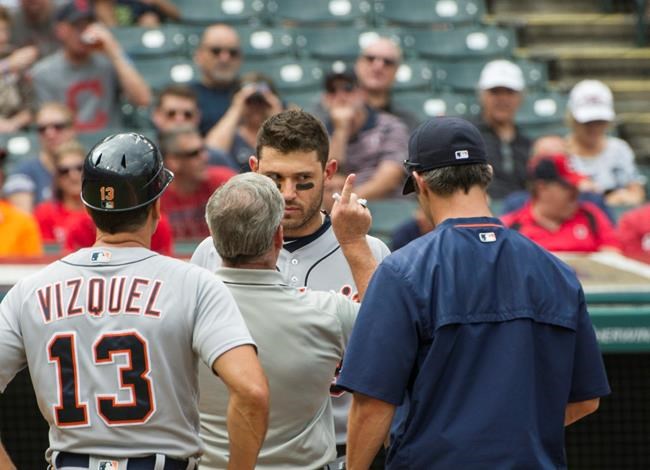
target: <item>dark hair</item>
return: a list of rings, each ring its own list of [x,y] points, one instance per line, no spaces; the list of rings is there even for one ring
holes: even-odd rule
[[[485,190],[492,179],[492,171],[489,165],[484,163],[479,164],[455,165],[431,170],[423,172],[422,177],[431,191],[436,194],[442,196],[449,196],[461,189],[467,194],[473,186],[478,186]]]
[[[326,130],[322,122],[312,115],[302,110],[291,109],[283,111],[268,118],[262,125],[257,135],[256,157],[262,159],[262,147],[269,147],[285,154],[297,151],[316,151],[318,159],[324,169],[329,157],[329,138]]]
[[[165,96],[174,96],[189,99],[198,105],[198,99],[197,95],[194,90],[190,87],[186,85],[180,84],[172,84],[165,87],[159,92],[156,107],[160,107]]]
[[[91,217],[97,228],[103,232],[111,234],[127,232],[132,232],[142,227],[146,221],[153,204],[153,203],[132,210],[116,212],[106,211],[101,211],[90,208],[87,209]]]

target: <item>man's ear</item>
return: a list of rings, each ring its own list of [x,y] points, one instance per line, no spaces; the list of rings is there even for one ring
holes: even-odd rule
[[[428,187],[421,175],[414,171],[412,173],[412,178],[414,182],[415,190],[416,193],[418,194],[422,192],[425,197],[430,189]]]
[[[326,162],[326,163],[324,171],[325,175],[325,180],[330,180],[336,173],[338,167],[338,163],[335,159],[331,159]]]
[[[279,225],[274,235],[274,241],[273,239],[274,246],[277,250],[282,248],[284,239],[283,238],[283,229],[282,225]]]
[[[248,161],[250,169],[254,172],[258,172],[259,166],[259,160],[255,155],[251,155]]]

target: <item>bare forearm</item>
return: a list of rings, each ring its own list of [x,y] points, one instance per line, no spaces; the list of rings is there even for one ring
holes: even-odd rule
[[[365,237],[357,241],[341,244],[342,251],[351,270],[353,277],[360,299],[363,299],[370,280],[377,266],[377,262],[373,255]]]
[[[372,399],[355,393],[349,415],[347,445],[346,469],[351,470],[367,470],[387,436],[394,413],[395,407],[387,403]]]
[[[0,469],[7,470],[16,470],[16,468],[12,462],[10,458],[2,444],[0,442]]]
[[[126,60],[121,50],[110,54],[120,84],[126,95],[128,100],[134,105],[139,106],[148,106],[151,102],[151,91],[147,83],[131,63]]]
[[[231,106],[223,116],[209,131],[206,136],[205,142],[208,147],[217,149],[228,152],[232,147],[237,130],[241,117],[241,108]]]
[[[160,12],[164,15],[174,20],[178,20],[180,18],[180,14],[178,8],[172,3],[167,0],[156,0],[155,4]]]
[[[347,131],[340,129],[335,129],[331,137],[330,141],[330,145],[329,158],[338,162],[340,168],[342,164],[346,161],[346,157],[349,134]]]
[[[256,400],[248,400],[231,395],[228,409],[227,424],[230,443],[230,456],[228,469],[234,470],[255,468],[256,461],[265,436],[268,424],[268,403],[260,403]]]
[[[96,0],[95,5],[95,12],[98,19],[105,25],[109,27],[113,27],[117,25],[117,21],[114,10],[115,6],[113,0]]]
[[[588,400],[580,402],[570,403],[566,406],[564,425],[568,426],[588,415],[594,412],[598,409],[599,405],[599,397],[594,399]]]

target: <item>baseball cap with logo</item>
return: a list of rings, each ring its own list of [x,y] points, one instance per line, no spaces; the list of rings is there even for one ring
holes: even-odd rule
[[[468,121],[457,117],[436,117],[421,124],[411,135],[408,148],[408,159],[403,162],[408,175],[403,190],[403,194],[409,194],[415,190],[414,182],[411,174],[413,171],[422,172],[444,167],[473,164],[483,164],[487,162],[485,143],[478,129]]]
[[[574,86],[570,93],[569,98],[568,107],[572,115],[578,123],[583,123],[597,121],[611,121],[615,118],[615,114],[613,106],[613,97],[609,88],[603,82],[596,80],[583,80]]]
[[[542,155],[535,157],[530,161],[528,166],[529,178],[532,180],[541,180],[549,182],[558,182],[573,187],[577,188],[579,184],[588,177],[576,171],[572,168],[566,155],[562,154],[555,154],[553,155]]]
[[[95,21],[95,15],[91,0],[74,0],[65,3],[57,9],[55,15],[56,21],[61,22],[75,23],[79,21],[86,20]]]
[[[521,68],[514,63],[507,60],[494,60],[486,64],[483,68],[480,75],[478,86],[480,90],[487,90],[501,87],[510,89],[518,92],[523,90],[525,86],[525,82]]]

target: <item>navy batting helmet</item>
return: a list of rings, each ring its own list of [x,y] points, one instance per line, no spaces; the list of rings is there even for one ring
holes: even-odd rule
[[[121,133],[107,137],[94,146],[86,157],[83,169],[81,199],[86,206],[98,211],[117,212],[132,210],[142,207],[156,200],[162,194],[173,178],[173,173],[164,167],[162,156],[154,143],[146,137],[136,133]]]

